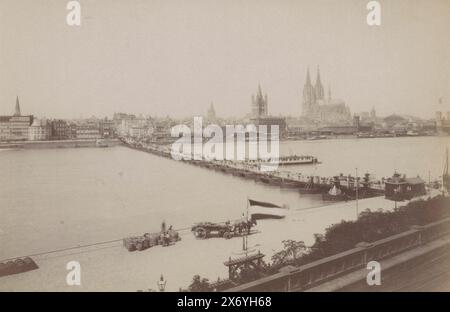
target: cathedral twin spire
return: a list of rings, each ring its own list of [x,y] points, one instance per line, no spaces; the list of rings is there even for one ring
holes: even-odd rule
[[[318,65],[317,70],[317,76],[315,85],[314,90],[315,88],[315,95],[317,100],[323,100],[324,98],[324,89],[321,81],[320,74],[320,69]]]
[[[321,80],[320,73],[320,69],[318,65],[317,70],[317,74],[316,78],[315,85],[312,85],[310,75],[309,66],[307,69],[306,82],[303,91],[304,103],[308,105],[310,105],[314,103],[318,100],[324,100],[325,96],[324,88],[322,83]],[[329,88],[328,97],[331,98],[331,92]]]

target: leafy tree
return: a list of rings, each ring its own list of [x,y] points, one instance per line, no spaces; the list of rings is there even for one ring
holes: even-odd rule
[[[194,275],[193,279],[191,283],[188,287],[188,291],[193,292],[207,292],[212,291],[212,289],[211,284],[210,284],[208,279],[204,278],[201,278],[200,275]]]
[[[282,240],[283,249],[272,256],[272,267],[268,268],[265,264],[262,270],[249,266],[241,268],[237,282],[244,283],[255,280],[268,273],[276,273],[280,267],[288,264],[301,265],[354,248],[358,242],[372,242],[406,231],[413,225],[423,225],[438,221],[450,216],[450,197],[442,196],[410,202],[406,206],[401,206],[392,211],[372,211],[364,210],[356,221],[347,221],[343,220],[339,223],[331,225],[326,229],[324,234],[314,234],[315,242],[310,248],[306,247],[303,241]],[[195,275],[188,291],[211,291],[212,287],[208,280]]]
[[[305,251],[307,249],[303,241],[287,240],[283,240],[283,249],[272,256],[272,260],[274,265],[281,265],[296,264],[300,257]]]
[[[259,271],[252,267],[248,266],[245,266],[240,269],[238,273],[238,277],[236,281],[239,284],[250,282],[262,277],[262,272]]]

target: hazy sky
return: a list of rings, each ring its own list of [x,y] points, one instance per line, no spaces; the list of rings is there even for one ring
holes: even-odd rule
[[[381,26],[371,27],[366,24],[366,0],[105,0],[80,0],[82,23],[79,27],[66,25],[66,0],[0,0],[0,115],[13,113],[16,94],[20,97],[23,113],[49,117],[109,116],[118,111],[156,115],[188,116],[205,113],[212,100],[219,116],[242,116],[250,111],[251,95],[257,91],[258,82],[269,96],[269,113],[299,115],[306,69],[309,65],[315,80],[316,65],[320,64],[322,80],[326,88],[331,85],[333,97],[344,99],[353,112],[367,111],[375,106],[379,114],[402,113],[431,118],[436,110],[450,110],[450,0],[381,0],[382,14]]]

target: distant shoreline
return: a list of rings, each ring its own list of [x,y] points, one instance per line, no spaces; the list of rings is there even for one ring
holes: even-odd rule
[[[0,149],[28,149],[51,148],[67,148],[90,147],[98,147],[96,143],[98,139],[73,139],[71,140],[57,140],[35,141],[20,141],[0,142]],[[310,140],[303,138],[284,138],[280,139],[280,142],[288,142],[297,141],[312,142],[339,139],[376,139],[374,138],[359,138],[355,135],[336,135],[317,140]],[[99,139],[109,147],[112,146],[122,145],[123,143],[120,139],[114,138],[109,139]],[[162,145],[167,145],[174,142],[168,141],[166,142],[160,142],[155,144]],[[418,136],[399,136],[391,138],[409,138],[416,137]],[[424,137],[439,137],[439,135],[430,135]]]
[[[68,148],[91,147],[99,147],[96,139],[76,139],[74,140],[68,140],[30,141],[26,141],[4,142],[0,143],[0,149],[29,149],[52,148]],[[117,139],[102,139],[101,141],[106,145],[101,147],[109,147],[119,145],[123,143]]]

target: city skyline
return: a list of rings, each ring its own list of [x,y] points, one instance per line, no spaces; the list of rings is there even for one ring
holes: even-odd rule
[[[285,1],[279,2],[259,1],[215,3],[196,0],[186,4],[176,1],[137,1],[132,4],[98,1],[94,3],[82,1],[82,25],[76,28],[65,24],[66,4],[59,2],[2,1],[0,24],[1,43],[0,52],[0,114],[11,114],[11,105],[18,94],[24,113],[57,118],[68,118],[112,116],[114,112],[130,112],[143,115],[181,117],[204,115],[212,101],[218,116],[238,117],[250,114],[251,96],[259,84],[269,96],[269,115],[301,116],[302,93],[307,67],[313,72],[320,64],[325,92],[331,84],[333,95],[344,100],[354,114],[374,108],[378,115],[405,114],[432,119],[435,111],[446,111],[449,102],[450,64],[448,59],[450,42],[446,35],[449,24],[450,6],[444,1],[395,1],[382,1],[382,26],[370,27],[365,22],[366,2],[349,0],[339,4],[328,1]]]

